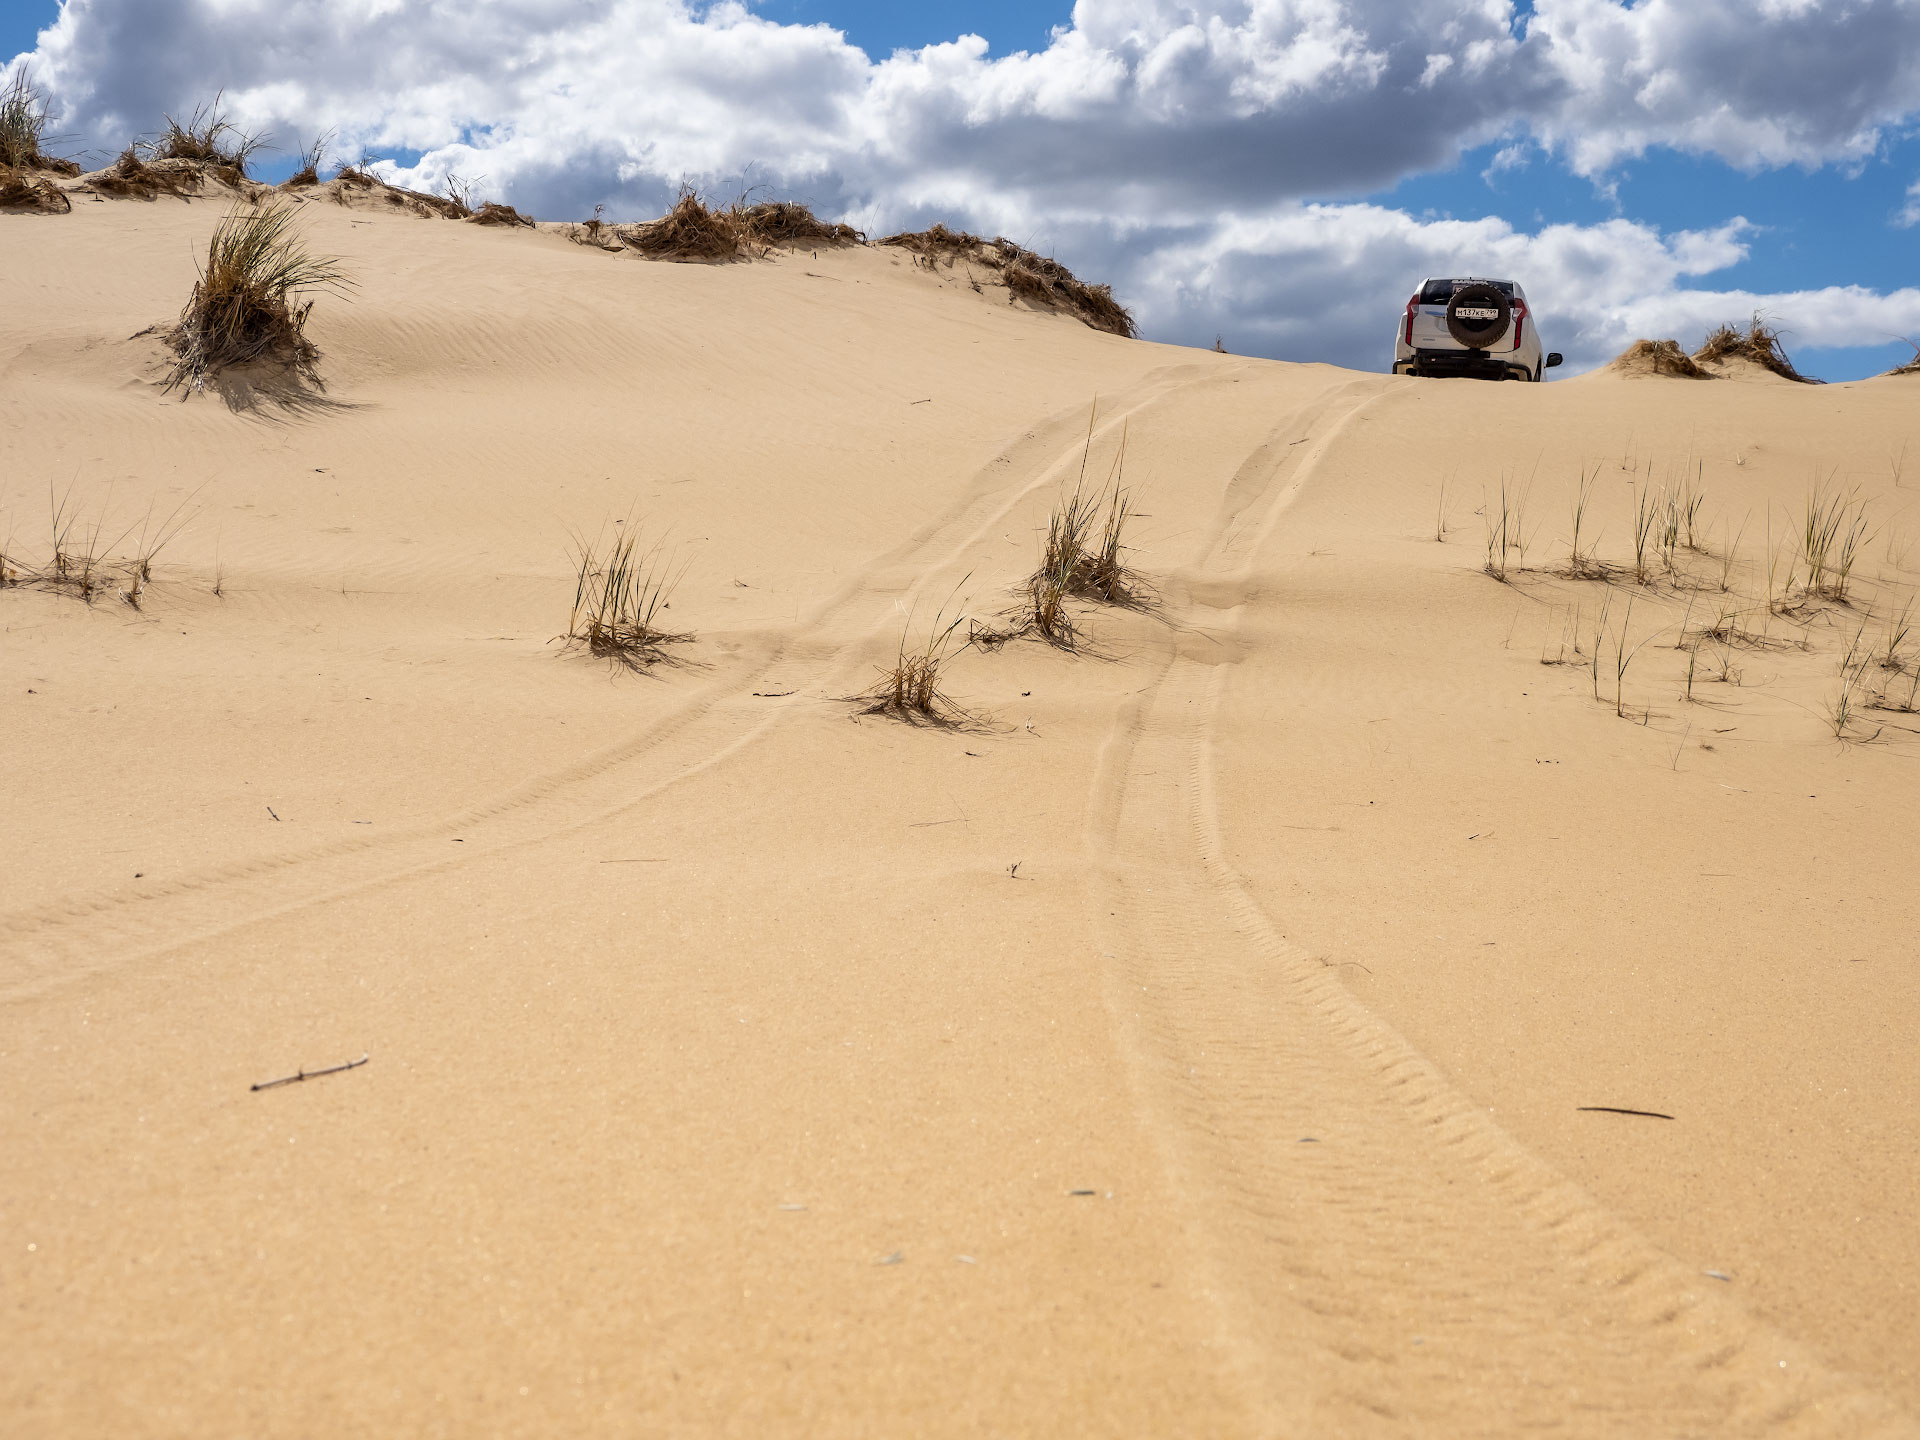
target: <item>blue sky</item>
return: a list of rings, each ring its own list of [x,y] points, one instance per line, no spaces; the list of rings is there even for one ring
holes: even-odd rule
[[[447,33],[441,8],[404,0],[354,31],[330,0],[91,0],[34,61],[58,102],[60,126],[99,154],[222,88],[241,119],[285,137],[338,129],[345,152],[391,158],[397,179],[431,188],[456,170],[549,219],[589,211],[644,215],[683,180],[721,190],[746,175],[875,227],[943,219],[1044,244],[1091,278],[1110,279],[1153,337],[1204,344],[1218,331],[1247,352],[1375,365],[1375,321],[1420,273],[1503,265],[1526,284],[1579,370],[1651,330],[1686,340],[1757,305],[1782,325],[1801,368],[1834,380],[1877,373],[1912,353],[1892,337],[1920,331],[1915,212],[1920,210],[1920,5],[1910,0],[1812,0],[1811,9],[1724,0],[1525,0],[1503,21],[1480,0],[1328,0],[1309,17],[1277,0],[1087,0],[1081,5],[984,0],[918,5],[855,0],[752,0],[751,13],[783,30],[740,31],[721,6],[676,13],[660,0],[469,0],[469,25],[491,29],[487,47]],[[60,11],[56,0],[0,0],[0,58],[28,50]],[[931,62],[911,53],[969,32],[987,40],[987,53]],[[864,56],[798,26],[834,25]],[[573,54],[528,78],[518,59]]]

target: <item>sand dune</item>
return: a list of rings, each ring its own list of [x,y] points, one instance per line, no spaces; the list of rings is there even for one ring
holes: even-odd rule
[[[1920,570],[1914,379],[1820,386],[1605,373],[1537,387],[1428,382],[1128,342],[884,248],[781,250],[754,264],[676,265],[376,206],[304,205],[311,240],[359,281],[312,315],[327,391],[302,403],[161,394],[162,344],[222,202],[74,197],[71,214],[0,216],[14,289],[0,321],[0,538],[30,574],[61,499],[110,541],[149,515],[184,517],[138,607],[21,584],[0,591],[0,722],[10,819],[0,843],[1,1416],[10,1435],[526,1434],[1899,1435],[1920,1432],[1913,864],[1920,720],[1901,710],[1920,635],[1878,664]],[[1110,468],[1124,432],[1138,566],[1163,596],[1156,614],[1086,607],[1081,654],[1027,640],[958,654],[943,681],[984,723],[947,731],[858,716],[848,702],[945,603],[988,621],[1014,603],[1061,487]],[[565,648],[572,540],[620,524],[660,540],[676,566],[677,659],[639,675]],[[1868,523],[1844,602],[1786,583],[1813,486]],[[1636,504],[1690,487],[1696,535],[1633,576]],[[1527,499],[1504,583],[1484,572],[1502,485]],[[1583,475],[1583,542],[1610,579],[1563,575]],[[256,1093],[254,1083],[365,1056],[357,1070]]]

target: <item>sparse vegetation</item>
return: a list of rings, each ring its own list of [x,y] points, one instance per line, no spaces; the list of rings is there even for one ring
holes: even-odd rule
[[[470,223],[486,226],[503,226],[533,228],[535,223],[533,219],[524,215],[511,206],[501,202],[486,201],[468,217]]]
[[[1801,562],[1807,571],[1804,582],[1805,594],[1810,598],[1825,598],[1845,605],[1854,566],[1872,534],[1866,515],[1866,505],[1856,491],[1841,491],[1833,487],[1831,477],[1825,482],[1816,480],[1809,494],[1803,514],[1801,541]]]
[[[266,147],[266,136],[242,131],[228,120],[221,106],[222,96],[217,94],[212,102],[198,106],[184,123],[168,115],[161,135],[147,147],[147,160],[184,160],[207,169],[234,186],[248,178],[248,167],[256,153]]]
[[[727,212],[746,244],[759,246],[816,244],[838,245],[863,243],[864,235],[845,223],[820,221],[806,205],[789,201],[768,201],[749,205],[737,204]]]
[[[1744,331],[1726,323],[1711,331],[1692,358],[1702,366],[1732,358],[1749,361],[1783,378],[1800,383],[1817,384],[1821,382],[1803,375],[1792,365],[1780,343],[1780,331],[1766,323],[1761,315],[1755,314]]]
[[[294,174],[282,183],[280,188],[291,189],[313,186],[320,183],[320,172],[327,163],[327,154],[335,132],[327,131],[318,136],[311,145],[301,152],[301,164]]]
[[[1489,499],[1483,506],[1486,534],[1486,554],[1485,573],[1502,583],[1507,583],[1510,566],[1516,566],[1524,560],[1525,542],[1523,530],[1527,494],[1512,487],[1504,475],[1501,479],[1497,503]]]
[[[950,646],[966,617],[957,616],[947,621],[945,605],[936,616],[923,643],[910,647],[911,619],[903,630],[894,665],[880,668],[877,684],[854,699],[863,714],[884,715],[912,724],[954,727],[978,720],[976,716],[946,695],[941,687],[941,670],[950,657]]]
[[[1645,370],[1652,374],[1694,379],[1716,378],[1685,352],[1675,339],[1652,340],[1642,339],[1633,342],[1614,362],[1618,368],[1633,370]]]
[[[1594,552],[1595,538],[1588,534],[1584,549],[1582,544],[1593,485],[1600,474],[1597,464],[1590,472],[1583,469],[1580,475],[1572,508],[1572,535],[1566,575],[1574,579],[1604,579],[1611,573],[1610,568],[1597,560]]]
[[[666,630],[663,618],[679,576],[670,569],[660,544],[642,548],[639,525],[625,523],[611,540],[592,542],[578,537],[575,550],[576,594],[564,639],[570,644],[584,645],[590,654],[638,671],[667,658],[667,646],[692,642],[692,633]]]
[[[298,301],[299,293],[321,289],[344,292],[353,285],[332,259],[310,255],[294,225],[295,202],[276,196],[257,205],[238,205],[218,223],[209,243],[207,261],[178,323],[165,337],[177,356],[165,387],[199,389],[222,368],[257,361],[280,363],[317,382],[313,367],[319,353],[304,332],[313,300]]]
[[[128,605],[138,610],[153,579],[154,561],[191,518],[185,500],[163,519],[157,521],[151,507],[139,524],[110,535],[107,507],[88,520],[69,489],[63,492],[49,491],[50,525],[46,561],[34,566],[13,546],[11,534],[0,550],[0,586],[38,588],[70,595],[88,603],[114,592]],[[136,537],[130,555],[120,549],[131,535]]]
[[[29,70],[22,66],[15,70],[0,91],[0,168],[24,172],[47,171],[68,176],[80,173],[80,167],[74,162],[47,154],[44,148],[49,112],[49,98],[33,81]]]
[[[109,168],[90,177],[89,183],[96,190],[124,198],[151,200],[161,193],[179,195],[184,192],[174,175],[151,168],[142,160],[136,148],[128,147]]]
[[[1116,301],[1107,285],[1089,285],[1079,280],[1065,267],[1002,237],[988,241],[966,232],[957,232],[938,224],[925,231],[901,233],[882,238],[878,244],[905,248],[919,257],[930,269],[943,256],[949,269],[961,257],[998,272],[1011,300],[1022,299],[1032,304],[1072,314],[1093,328],[1132,339],[1138,333],[1131,312]]]
[[[648,259],[678,261],[734,259],[740,255],[743,241],[738,226],[725,212],[711,208],[695,190],[683,187],[673,207],[661,219],[634,225],[617,233],[623,243]]]

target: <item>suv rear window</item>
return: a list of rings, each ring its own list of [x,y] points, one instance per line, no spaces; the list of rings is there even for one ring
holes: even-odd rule
[[[1482,283],[1490,284],[1503,292],[1511,299],[1514,291],[1513,283],[1499,280],[1485,281],[1463,278],[1429,280],[1422,289],[1419,303],[1423,305],[1446,305],[1458,290],[1469,284]]]

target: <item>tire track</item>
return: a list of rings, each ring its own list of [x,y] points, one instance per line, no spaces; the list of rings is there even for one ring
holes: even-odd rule
[[[1291,472],[1277,452],[1290,420],[1240,467],[1215,527],[1185,578],[1190,595],[1223,611],[1223,645],[1168,644],[1159,673],[1115,722],[1089,800],[1087,837],[1109,1009],[1183,1221],[1256,1433],[1505,1435],[1536,1429],[1584,1434],[1846,1436],[1916,1434],[1911,1419],[1760,1324],[1518,1144],[1312,957],[1289,944],[1234,866],[1218,816],[1215,736],[1237,660],[1232,634],[1248,601],[1244,576],[1316,466],[1369,399],[1351,386],[1346,407]]]

